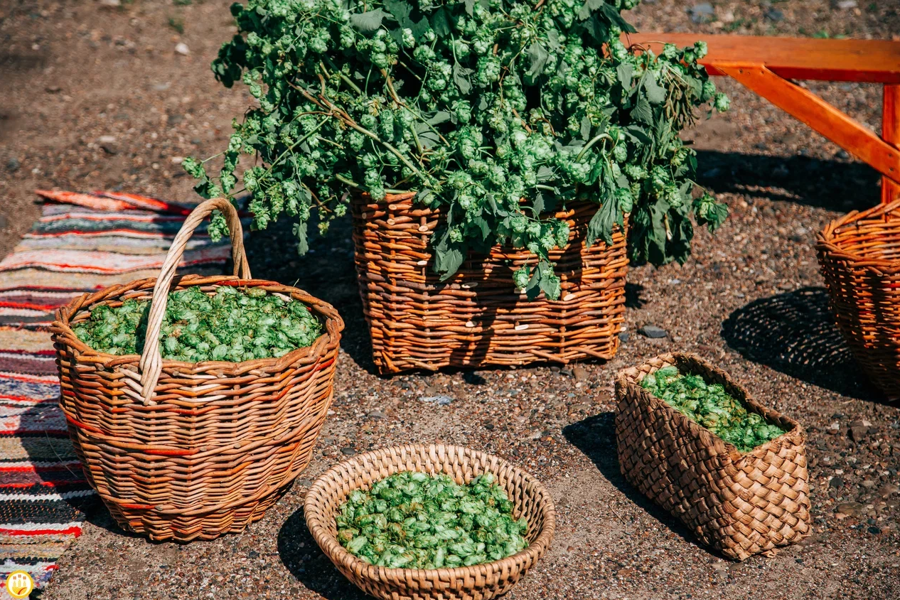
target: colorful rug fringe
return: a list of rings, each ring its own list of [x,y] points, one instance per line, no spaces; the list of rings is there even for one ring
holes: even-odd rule
[[[47,330],[56,309],[81,294],[115,284],[156,275],[170,243],[191,208],[131,194],[96,192],[91,194],[38,191],[45,201],[40,219],[10,255],[0,262],[0,587],[4,586],[7,574],[15,570],[29,571],[39,589],[46,585],[56,567],[56,561],[70,543],[81,534],[84,515],[80,509],[96,498],[84,477],[67,435],[65,419],[57,404],[59,389],[54,351]],[[186,250],[180,272],[220,273],[231,254],[227,243],[212,243],[201,226]]]

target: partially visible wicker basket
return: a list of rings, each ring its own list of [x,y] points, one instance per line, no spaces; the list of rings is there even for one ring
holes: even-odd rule
[[[758,404],[723,372],[695,356],[683,354],[664,354],[638,367],[621,370],[616,379],[617,410],[615,419],[618,455],[622,474],[638,490],[681,521],[704,543],[737,560],[798,541],[810,532],[810,506],[804,432],[796,421]],[[782,427],[786,433],[746,453],[740,453],[737,449],[642,388],[638,383],[648,374],[672,364],[685,373],[702,375],[707,381],[722,384],[730,394],[744,403],[749,410]]]
[[[366,593],[387,600],[485,600],[505,594],[541,557],[548,549],[555,530],[555,510],[551,497],[544,487],[525,472],[494,456],[460,447],[445,445],[409,445],[379,450],[357,456],[335,466],[315,481],[305,499],[305,514],[307,525],[318,545],[343,574]],[[451,476],[459,483],[465,483],[477,476],[489,472],[494,474],[514,505],[513,516],[527,518],[529,547],[514,555],[494,562],[468,567],[446,568],[431,570],[382,568],[372,565],[347,552],[337,540],[335,513],[353,490],[367,487],[384,478],[401,471],[417,471],[431,474],[444,473]]]
[[[385,201],[374,203],[366,197],[355,197],[353,207],[356,264],[365,315],[370,328],[374,362],[381,374],[416,369],[434,370],[444,367],[510,366],[539,362],[567,363],[588,358],[609,359],[617,352],[625,308],[625,280],[628,263],[624,232],[616,230],[611,248],[600,241],[588,249],[584,243],[587,225],[598,206],[587,202],[571,204],[569,211],[555,215],[568,220],[570,227],[569,245],[550,254],[563,283],[560,301],[548,301],[543,295],[532,301],[514,289],[512,273],[523,265],[536,263],[536,258],[527,251],[494,247],[487,255],[471,254],[453,277],[442,283],[433,268],[430,240],[441,219],[442,213],[415,205],[411,194],[388,195]]]
[[[830,223],[817,237],[816,250],[821,271],[829,293],[830,307],[838,325],[856,360],[873,383],[892,400],[900,398],[900,288],[900,200],[862,212],[855,211]]]
[[[295,288],[252,278],[244,252],[239,218],[230,203],[221,199],[204,202],[188,217],[167,256],[158,281],[150,277],[81,297],[59,311],[52,329],[62,389],[60,404],[68,422],[69,433],[88,479],[121,527],[157,540],[213,539],[223,533],[239,531],[262,516],[310,461],[312,449],[332,400],[332,383],[343,322],[333,307]],[[256,287],[306,303],[324,324],[325,331],[310,347],[294,350],[281,357],[234,363],[213,361],[193,364],[161,359],[157,340],[175,270],[193,231],[214,208],[224,212],[230,226],[236,277],[184,277],[176,281],[173,290],[196,286],[208,294],[223,286]],[[100,303],[116,307],[128,298],[145,299],[152,298],[143,356],[115,356],[96,352],[77,339],[72,328]]]

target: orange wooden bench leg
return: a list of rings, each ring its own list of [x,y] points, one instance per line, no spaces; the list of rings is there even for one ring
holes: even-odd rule
[[[889,85],[884,85],[883,100],[882,135],[884,140],[895,147],[900,146],[900,85]],[[900,198],[900,184],[885,176],[882,181],[882,203],[888,203]]]
[[[853,155],[874,168],[890,181],[892,186],[900,186],[900,150],[885,141],[853,119],[809,91],[777,75],[762,65],[725,63],[716,62],[716,69],[730,76],[755,93],[767,99]],[[892,115],[900,110],[900,98],[891,90]],[[892,127],[897,127],[898,119],[892,117]],[[887,103],[888,91],[884,99]]]

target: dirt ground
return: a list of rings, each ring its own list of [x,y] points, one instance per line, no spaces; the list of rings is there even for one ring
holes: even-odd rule
[[[733,215],[717,235],[698,234],[694,258],[683,267],[632,269],[629,275],[627,325],[623,347],[615,360],[572,371],[550,367],[378,377],[374,373],[355,280],[347,224],[340,225],[328,239],[315,241],[307,258],[296,257],[288,223],[250,238],[250,259],[256,276],[297,284],[337,306],[347,323],[335,388],[335,402],[309,469],[267,516],[242,534],[186,545],[150,543],[117,530],[102,506],[92,511],[84,534],[61,560],[59,571],[42,597],[50,600],[196,598],[356,598],[360,596],[318,550],[305,528],[301,504],[312,479],[342,458],[367,449],[414,441],[455,443],[498,454],[531,472],[550,489],[560,513],[552,550],[508,596],[520,600],[567,598],[692,598],[745,599],[900,598],[900,410],[883,402],[861,377],[829,318],[812,244],[815,232],[839,214],[878,202],[879,176],[838,148],[732,82],[717,81],[732,97],[732,112],[701,123],[692,135],[700,152],[700,181],[729,202]],[[4,0],[0,4],[0,252],[7,253],[38,215],[34,188],[123,189],[183,201],[192,198],[191,184],[177,163],[186,155],[214,155],[225,145],[231,120],[250,104],[247,93],[218,87],[207,67],[219,45],[233,33],[227,1],[197,0],[68,1]],[[748,386],[760,401],[799,419],[808,430],[814,536],[773,556],[732,563],[698,546],[685,529],[638,495],[620,476],[614,449],[612,379],[616,370],[669,350],[691,350],[714,361]],[[629,18],[642,30],[900,39],[900,5],[894,0],[715,2],[707,11],[702,2],[659,0],[642,4]],[[877,132],[880,128],[880,87],[810,83],[809,87]],[[636,331],[648,323],[664,328],[669,337],[651,341]],[[438,394],[454,398],[446,407],[424,403],[419,399]]]

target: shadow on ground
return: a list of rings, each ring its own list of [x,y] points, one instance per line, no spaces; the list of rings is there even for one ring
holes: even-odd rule
[[[615,432],[615,412],[609,411],[592,416],[563,428],[563,434],[567,441],[576,447],[592,461],[604,477],[626,496],[630,500],[687,542],[694,545],[698,545],[695,539],[683,524],[647,498],[625,480],[621,473],[617,456]]]
[[[286,285],[297,287],[335,307],[345,322],[345,329],[342,334],[341,347],[361,368],[371,374],[377,374],[372,358],[368,327],[365,320],[357,283],[350,217],[334,220],[326,237],[311,234],[317,229],[314,222],[309,225],[310,237],[309,252],[303,256],[296,254],[297,241],[292,231],[291,218],[283,217],[280,221],[263,231],[255,231],[249,237],[246,244],[248,258],[254,278],[273,280]]]
[[[292,514],[279,531],[277,543],[279,555],[284,566],[307,588],[329,600],[363,600],[367,597],[339,572],[318,546],[307,528],[302,508]]]
[[[747,359],[764,365],[795,378],[849,397],[870,400],[879,399],[879,394],[868,383],[854,360],[835,323],[828,307],[828,296],[825,288],[807,287],[801,289],[756,300],[733,312],[723,324],[722,336],[727,344]]]
[[[711,150],[698,150],[698,183],[717,193],[748,194],[752,196],[765,196],[771,199],[797,202],[807,205],[842,212],[867,208],[877,204],[880,200],[879,173],[864,163],[824,160],[801,156],[773,156],[744,154]]]

